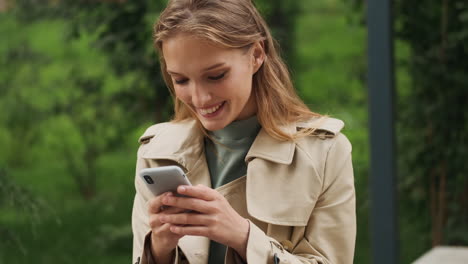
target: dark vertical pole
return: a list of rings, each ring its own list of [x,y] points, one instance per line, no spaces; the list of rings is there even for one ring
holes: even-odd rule
[[[371,173],[370,177],[371,191],[371,227],[372,255],[373,263],[384,264],[393,264],[398,263],[398,245],[396,190],[394,150],[394,102],[393,40],[392,11],[391,0],[369,0],[367,12],[368,40],[368,74],[371,153]]]

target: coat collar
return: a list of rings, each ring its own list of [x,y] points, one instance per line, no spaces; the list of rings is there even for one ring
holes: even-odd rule
[[[139,141],[145,145],[142,153],[142,157],[148,159],[163,159],[172,160],[183,166],[186,171],[191,170],[202,153],[203,155],[203,134],[198,127],[194,120],[186,120],[188,121],[161,123],[151,127],[141,136]]]
[[[259,158],[277,163],[284,164],[290,164],[293,158],[295,147],[294,142],[290,141],[281,141],[272,137],[262,128],[253,143],[246,156],[245,161],[249,162],[255,158]],[[282,129],[286,132],[290,133],[296,130],[295,126],[289,126]]]
[[[248,162],[255,158],[260,158],[277,163],[288,165],[292,163],[295,149],[295,141],[282,141],[274,138],[267,134],[267,132],[262,128],[246,156],[245,160]],[[344,127],[344,123],[340,120],[332,118],[325,117],[323,118],[316,118],[308,120],[309,121],[289,125],[281,128],[286,134],[292,134],[296,132],[300,129],[305,129],[316,128],[314,134],[321,138],[335,135]]]

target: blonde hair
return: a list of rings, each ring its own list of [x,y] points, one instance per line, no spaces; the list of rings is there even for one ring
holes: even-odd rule
[[[208,40],[217,45],[228,48],[246,48],[257,42],[263,42],[265,57],[263,64],[253,77],[252,92],[255,97],[258,111],[257,115],[259,122],[268,134],[279,140],[291,140],[314,133],[314,128],[300,130],[293,133],[286,132],[281,128],[293,123],[306,121],[312,118],[319,118],[323,115],[312,112],[299,97],[294,88],[287,68],[279,55],[276,41],[274,40],[266,23],[257,10],[251,0],[170,0],[166,8],[161,14],[154,28],[154,43],[160,55],[161,70],[165,81],[171,92],[174,99],[175,112],[174,121],[179,121],[194,118],[200,123],[191,109],[176,97],[172,81],[167,72],[162,47],[162,42],[178,33],[185,33]]]

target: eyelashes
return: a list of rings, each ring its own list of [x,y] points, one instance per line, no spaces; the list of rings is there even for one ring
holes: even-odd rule
[[[212,81],[216,81],[220,80],[224,78],[227,72],[227,71],[215,76],[211,76],[207,77],[208,79]],[[182,85],[188,82],[188,79],[186,78],[182,78],[184,79],[175,79],[174,82],[179,85]]]
[[[181,84],[185,84],[188,80],[189,79],[182,79],[178,80],[174,80],[175,83],[181,85]]]
[[[223,78],[225,76],[226,72],[223,72],[223,73],[217,76],[208,77],[208,79],[213,80],[219,80]]]

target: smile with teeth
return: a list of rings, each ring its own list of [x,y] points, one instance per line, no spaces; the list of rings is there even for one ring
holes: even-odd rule
[[[215,112],[222,106],[224,102],[221,103],[215,106],[210,108],[200,109],[199,110],[202,115],[205,115],[210,114]]]

